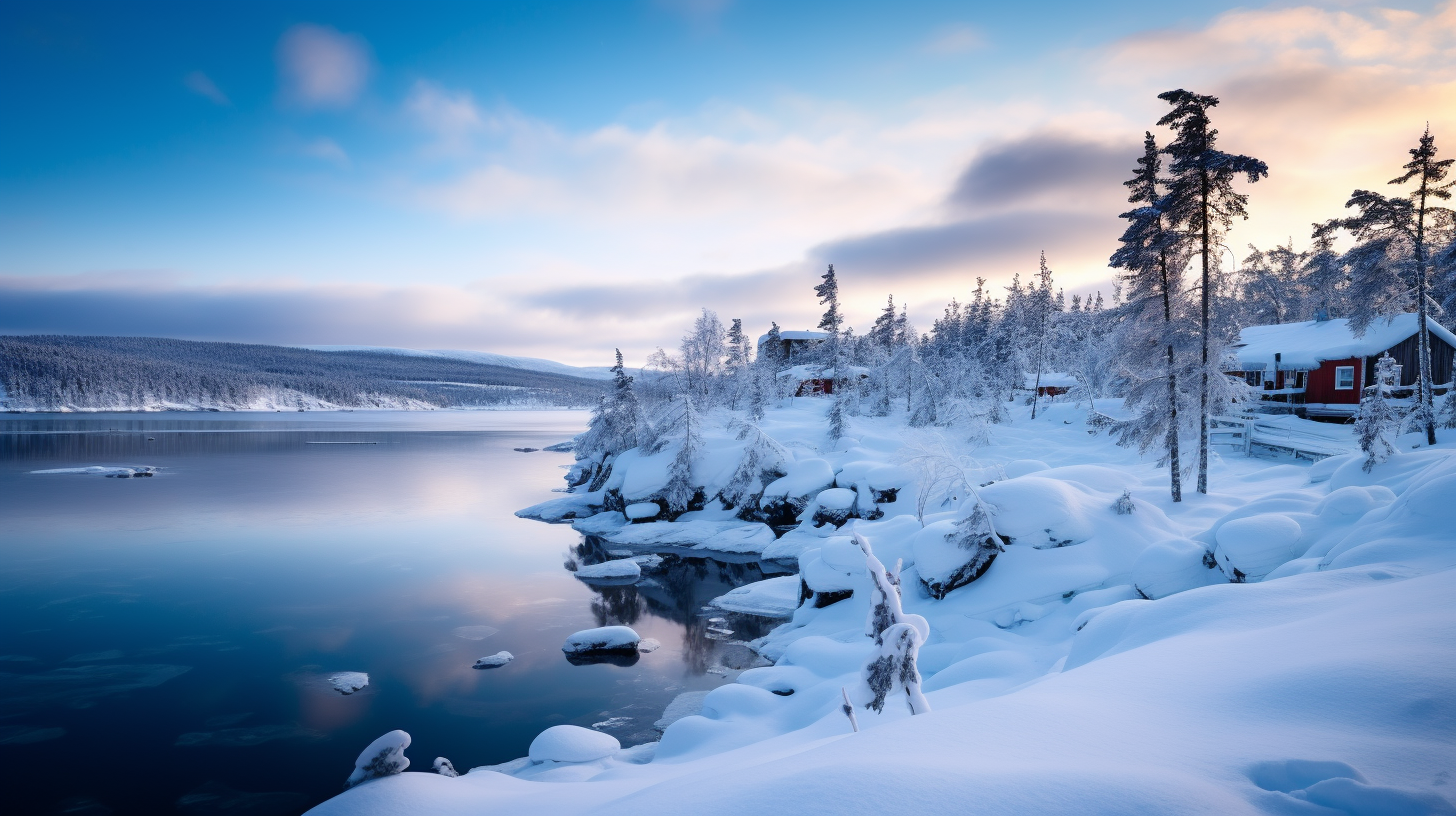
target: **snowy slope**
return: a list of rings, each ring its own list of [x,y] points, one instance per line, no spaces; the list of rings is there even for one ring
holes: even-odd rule
[[[799,537],[801,578],[855,594],[819,609],[804,605],[755,647],[776,665],[751,670],[705,697],[701,714],[674,721],[658,742],[580,764],[514,762],[455,778],[409,773],[369,783],[314,808],[318,816],[402,813],[733,814],[757,811],[840,814],[1456,814],[1451,803],[1456,757],[1456,545],[1448,508],[1456,505],[1456,433],[1427,450],[1414,435],[1399,439],[1400,454],[1366,474],[1354,454],[1309,465],[1223,453],[1212,465],[1212,494],[1169,502],[1166,473],[1085,426],[1085,411],[1061,401],[1032,421],[1022,408],[975,453],[999,532],[1012,540],[982,577],[936,600],[918,587],[916,558],[928,564],[938,535],[971,509],[968,502],[934,503],[917,519],[913,483],[875,520],[851,519],[838,529],[811,521],[820,498],[806,505],[801,526],[777,541]],[[843,690],[862,703],[860,671],[875,647],[865,636],[869,581],[847,533],[861,533],[886,565],[903,559],[904,611],[926,617],[932,631],[917,660],[931,712],[913,717],[894,700],[880,715],[860,708],[856,734],[839,709]],[[797,400],[770,413],[760,425],[803,463],[827,464],[839,493],[899,477],[885,468],[918,432],[904,430],[903,417],[853,418],[850,435],[834,443],[824,437],[825,400]],[[611,480],[646,493],[657,478],[654,458],[621,456]],[[726,432],[705,433],[703,482],[715,483]],[[688,529],[704,520],[689,513],[672,524]],[[1133,511],[1117,510],[1125,490]],[[1240,565],[1248,582],[1228,580]]]
[[[607,379],[611,377],[610,367],[579,367],[539,358],[517,357],[479,351],[442,349],[434,350],[419,350],[402,348],[348,345],[309,345],[299,347],[320,351],[351,351],[395,354],[404,356],[437,357],[512,368],[553,373],[592,379]]]

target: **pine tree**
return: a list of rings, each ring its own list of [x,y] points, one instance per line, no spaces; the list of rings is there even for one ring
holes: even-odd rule
[[[1160,151],[1151,132],[1145,133],[1144,152],[1132,179],[1124,183],[1130,189],[1129,202],[1139,206],[1120,215],[1129,222],[1109,265],[1124,271],[1119,280],[1128,288],[1127,315],[1121,354],[1129,370],[1131,383],[1125,404],[1138,413],[1134,419],[1116,427],[1120,445],[1136,445],[1142,451],[1157,447],[1170,468],[1170,487],[1173,502],[1182,501],[1182,474],[1180,433],[1187,420],[1180,420],[1180,362],[1178,350],[1185,343],[1177,328],[1185,312],[1182,276],[1185,254],[1183,236],[1169,228],[1163,209]],[[1100,291],[1093,309],[1100,313]]]
[[[1041,377],[1046,367],[1053,315],[1056,305],[1051,292],[1052,272],[1047,265],[1044,249],[1040,255],[1037,285],[1030,290],[1027,306],[1029,318],[1030,341],[1033,345],[1031,360],[1035,378],[1034,383],[1031,418],[1035,420],[1038,406]]]
[[[898,318],[892,294],[887,298],[887,305],[874,322],[868,336],[872,342],[884,349],[892,349],[896,344],[896,325]]]
[[[1248,156],[1227,154],[1214,148],[1218,131],[1212,127],[1207,111],[1218,104],[1217,98],[1180,89],[1158,95],[1175,108],[1159,120],[1158,125],[1171,127],[1177,136],[1163,151],[1171,157],[1167,194],[1161,208],[1168,217],[1191,235],[1201,260],[1200,383],[1198,492],[1207,494],[1208,456],[1208,426],[1213,394],[1212,377],[1220,377],[1212,319],[1215,253],[1222,233],[1228,229],[1235,217],[1247,218],[1247,196],[1234,192],[1232,181],[1243,174],[1251,184],[1268,175],[1266,163]]]
[[[842,351],[843,343],[840,333],[843,319],[839,306],[837,278],[833,264],[829,264],[827,271],[822,277],[823,282],[815,287],[816,294],[827,308],[817,327],[829,333],[827,355],[831,369],[833,400],[829,413],[829,434],[832,439],[839,439],[844,435],[846,428],[846,405],[848,380],[844,373],[844,363]]]
[[[668,470],[668,480],[664,493],[669,512],[675,516],[688,510],[697,493],[697,486],[693,479],[692,467],[702,448],[700,421],[691,397],[685,394],[680,396],[680,413],[677,419],[677,430],[681,437],[681,443]]]
[[[1396,429],[1400,421],[1400,416],[1389,402],[1396,384],[1397,365],[1387,352],[1377,361],[1374,383],[1364,389],[1354,429],[1362,451],[1367,455],[1362,469],[1368,473],[1378,464],[1389,458],[1396,451],[1387,437]]]
[[[866,556],[866,570],[872,580],[871,605],[865,633],[874,639],[877,649],[863,669],[862,676],[871,694],[871,702],[865,707],[881,713],[889,695],[898,687],[904,694],[907,705],[912,715],[930,712],[930,707],[920,688],[921,680],[917,665],[918,650],[929,633],[928,623],[922,616],[904,613],[901,603],[898,576],[890,574],[874,554],[867,540],[855,533],[855,540]]]
[[[1430,445],[1436,444],[1434,401],[1429,339],[1432,232],[1451,224],[1452,212],[1431,202],[1449,199],[1452,182],[1443,182],[1454,160],[1436,160],[1437,148],[1428,126],[1417,147],[1410,150],[1412,160],[1404,166],[1406,172],[1388,183],[1394,185],[1418,180],[1416,188],[1405,197],[1387,197],[1373,191],[1355,190],[1346,206],[1358,208],[1359,215],[1337,222],[1352,233],[1360,243],[1348,253],[1351,263],[1351,326],[1358,337],[1374,319],[1415,308],[1418,318],[1418,376],[1414,418],[1422,425]]]

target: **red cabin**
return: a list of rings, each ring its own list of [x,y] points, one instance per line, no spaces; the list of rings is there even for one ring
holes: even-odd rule
[[[1262,390],[1261,398],[1270,408],[1280,407],[1313,417],[1348,418],[1356,413],[1364,387],[1373,383],[1375,360],[1388,352],[1401,369],[1397,384],[1405,389],[1413,388],[1419,372],[1417,318],[1415,314],[1401,314],[1389,320],[1376,319],[1361,338],[1354,337],[1346,319],[1340,319],[1248,327],[1242,330],[1236,352],[1240,368],[1229,373],[1243,377],[1249,385]],[[1428,321],[1433,379],[1439,394],[1451,386],[1453,357],[1456,353],[1456,335],[1433,321]]]

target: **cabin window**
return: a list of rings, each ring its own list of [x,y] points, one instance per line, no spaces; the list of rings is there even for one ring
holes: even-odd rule
[[[1250,371],[1245,373],[1245,379],[1248,386],[1255,387],[1259,387],[1262,383],[1263,375],[1261,371]]]
[[[1355,370],[1354,366],[1339,366],[1335,368],[1335,390],[1351,390],[1354,388]]]
[[[1294,387],[1298,389],[1302,389],[1306,388],[1306,380],[1307,372],[1301,370],[1296,372],[1295,373]]]

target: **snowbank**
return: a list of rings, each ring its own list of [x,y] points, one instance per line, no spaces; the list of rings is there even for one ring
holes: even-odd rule
[[[799,603],[799,576],[792,575],[771,578],[739,587],[711,601],[710,606],[727,611],[776,618],[791,616]]]

